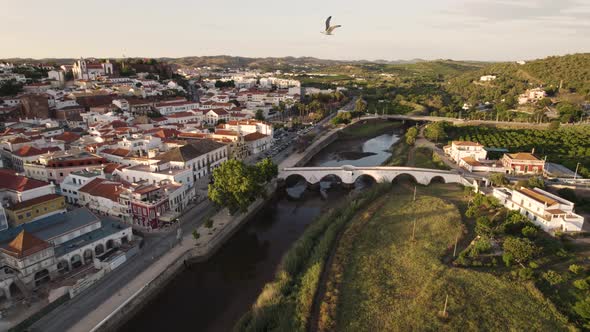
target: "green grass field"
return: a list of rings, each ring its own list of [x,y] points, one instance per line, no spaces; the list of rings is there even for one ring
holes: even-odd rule
[[[444,162],[439,159],[437,155],[434,155],[432,149],[425,147],[417,147],[414,151],[414,165],[415,167],[435,169],[448,170],[450,169]]]
[[[361,218],[363,211],[348,227],[336,249],[336,256],[340,248],[350,248],[335,263],[341,264],[337,273],[326,283],[338,286],[336,290],[327,287],[327,297],[337,298],[332,327],[339,331],[475,330],[490,331],[525,330],[557,331],[566,329],[567,321],[555,311],[535,289],[526,284],[507,280],[485,272],[450,267],[442,262],[443,256],[450,253],[456,238],[465,232],[459,209],[451,201],[460,202],[463,190],[457,186],[440,185],[432,187],[420,188],[418,200],[412,203],[410,190],[390,192],[386,197],[386,201],[377,200],[372,204],[382,204],[368,221]],[[442,309],[448,294],[448,318],[442,319],[438,314]],[[411,240],[414,220],[416,220],[415,242]],[[354,227],[357,221],[363,223],[362,227]]]

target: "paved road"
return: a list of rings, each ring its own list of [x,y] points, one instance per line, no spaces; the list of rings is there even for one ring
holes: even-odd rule
[[[425,121],[434,122],[440,122],[442,121],[451,122],[455,124],[476,125],[485,124],[513,126],[538,127],[541,128],[547,127],[549,123],[539,123],[517,122],[502,121],[486,120],[468,120],[456,118],[443,117],[431,116],[409,115],[372,115],[363,117],[363,119],[376,119],[374,118],[397,120]]]
[[[114,294],[165,253],[176,243],[176,231],[163,234],[146,234],[145,243],[139,254],[107,275],[94,285],[62,306],[57,308],[41,319],[32,326],[32,331],[54,332],[62,332],[68,330],[78,321]],[[181,227],[184,233],[191,232],[203,222],[202,217],[214,209],[209,201],[204,201],[187,212],[181,219]]]
[[[139,254],[103,278],[81,294],[51,312],[38,321],[31,327],[31,331],[56,332],[62,332],[71,328],[81,319],[87,315],[116,293],[142,272],[155,262],[173,247],[176,242],[176,231],[165,233],[146,233],[144,245]],[[180,218],[180,226],[185,234],[189,234],[204,222],[203,217],[215,209],[210,201],[206,200],[194,206]],[[286,159],[292,151],[292,146],[290,146],[272,158],[277,164]],[[255,163],[255,158],[248,162]]]

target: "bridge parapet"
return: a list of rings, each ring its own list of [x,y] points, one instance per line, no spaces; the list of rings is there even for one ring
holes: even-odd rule
[[[464,183],[460,174],[450,171],[431,169],[407,167],[392,167],[388,166],[366,167],[357,167],[349,165],[338,167],[295,167],[282,169],[279,173],[279,178],[286,179],[290,176],[302,176],[309,184],[314,184],[319,182],[324,178],[330,175],[337,176],[346,184],[353,184],[360,176],[370,176],[377,182],[381,183],[386,182],[393,182],[399,175],[408,175],[415,179],[416,182],[424,185],[428,185],[434,180],[438,180],[445,183]]]

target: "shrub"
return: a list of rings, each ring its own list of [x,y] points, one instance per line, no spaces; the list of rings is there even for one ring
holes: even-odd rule
[[[575,274],[579,274],[579,273],[583,272],[584,268],[583,267],[576,264],[571,264],[569,267],[569,271]]]
[[[213,220],[210,218],[209,218],[205,221],[204,225],[205,227],[210,228],[213,226]]]
[[[576,302],[573,308],[576,313],[582,317],[586,319],[590,319],[590,297],[586,297],[585,299],[580,301]]]
[[[543,279],[548,282],[551,286],[554,286],[563,282],[564,282],[564,279],[559,273],[552,270],[548,270],[548,271],[542,274]]]
[[[578,279],[580,280],[575,280],[573,283],[574,287],[581,290],[587,290],[589,289],[589,285],[587,281],[584,279]]]
[[[522,268],[518,270],[517,275],[520,280],[532,280],[534,275],[533,270],[530,268]]]
[[[522,232],[522,235],[528,238],[532,238],[531,239],[536,237],[538,233],[538,229],[536,227],[529,225],[523,228],[521,232]]]
[[[193,230],[192,234],[194,239],[197,240],[200,238],[200,235],[197,230]]]
[[[514,260],[513,256],[509,253],[504,253],[502,256],[503,261],[507,267],[510,267],[514,261]]]
[[[507,237],[503,244],[503,248],[506,253],[511,255],[514,260],[520,263],[524,263],[534,257],[534,256],[538,250],[535,246],[530,240],[512,237]]]

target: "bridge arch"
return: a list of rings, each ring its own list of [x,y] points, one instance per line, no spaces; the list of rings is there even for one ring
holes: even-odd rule
[[[446,182],[445,178],[442,176],[435,176],[430,179],[429,185],[432,184],[438,183],[441,184],[445,184]]]
[[[374,175],[365,173],[357,176],[354,181],[355,184],[360,181],[365,182],[370,182],[374,184],[379,182],[377,178]]]
[[[404,181],[408,181],[413,184],[417,184],[418,182],[417,178],[413,175],[409,173],[401,173],[396,175],[395,175],[392,180],[392,183],[397,184],[395,183],[400,183]]]
[[[338,183],[342,183],[342,177],[338,175],[335,173],[325,174],[322,178],[320,178],[319,182],[332,182],[332,184],[335,180]]]
[[[285,184],[289,187],[293,186],[303,181],[303,182],[307,183],[308,181],[303,175],[295,173],[288,175],[285,179]]]

